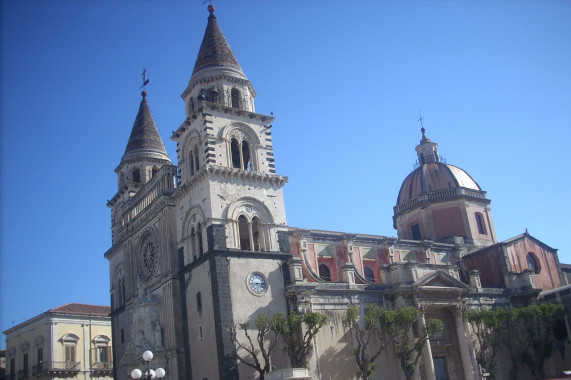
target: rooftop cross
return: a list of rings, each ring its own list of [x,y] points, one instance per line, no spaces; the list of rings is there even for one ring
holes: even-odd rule
[[[141,75],[142,75],[143,79],[143,83],[140,89],[142,88],[144,93],[145,91],[145,86],[149,83],[149,79],[146,78],[146,68],[143,68],[143,71]]]
[[[423,136],[423,138],[427,137],[425,135],[425,130],[423,126],[423,122],[422,122],[424,119],[421,114],[420,109],[419,112],[419,119],[416,121],[419,121],[421,125],[422,138]]]

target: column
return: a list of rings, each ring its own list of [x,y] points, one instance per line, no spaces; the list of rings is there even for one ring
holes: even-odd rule
[[[431,349],[430,345],[430,341],[428,338],[423,348],[422,356],[423,358],[424,372],[426,380],[435,380],[435,372]],[[418,320],[418,326],[419,334],[423,333],[426,327],[425,322],[426,305],[419,305],[420,314]]]
[[[466,380],[470,379],[474,379],[474,371],[472,367],[472,362],[470,356],[468,341],[469,337],[466,336],[466,330],[465,332],[464,322],[462,314],[463,308],[461,305],[458,305],[453,312],[455,320],[455,325],[457,333],[458,340],[458,344],[460,352],[461,357],[464,376]]]

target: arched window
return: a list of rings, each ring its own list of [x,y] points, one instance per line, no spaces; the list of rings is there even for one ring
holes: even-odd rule
[[[261,225],[260,220],[257,216],[252,219],[252,234],[254,249],[252,250],[256,251],[260,251],[261,249],[260,239]]]
[[[487,234],[485,226],[485,224],[483,216],[481,213],[475,213],[475,216],[478,230],[479,234]]]
[[[241,99],[239,90],[235,88],[234,87],[231,91],[231,106],[234,108],[240,108],[240,101]]]
[[[249,144],[247,141],[243,141],[242,144],[242,153],[243,169],[246,170],[251,171],[252,167],[250,157],[250,151]]]
[[[230,141],[231,164],[233,168],[244,169],[242,170],[252,171],[253,169],[252,151],[250,142],[246,139],[242,139],[239,137],[232,137]]]
[[[193,227],[191,231],[191,248],[193,252],[193,260],[195,260],[198,258],[196,244],[196,229]]]
[[[132,173],[133,181],[133,182],[138,183],[142,182],[141,181],[140,170],[138,169],[134,169]]]
[[[319,277],[325,281],[331,281],[331,277],[330,270],[328,266],[324,264],[319,264],[318,270],[319,270]]]
[[[237,139],[233,138],[232,137],[231,143],[232,167],[235,168],[241,168],[240,157],[240,145]]]
[[[202,256],[203,254],[203,246],[202,231],[202,227],[200,223],[198,223],[197,228],[197,234],[198,252],[199,256]]]
[[[102,335],[98,335],[93,339],[93,343],[95,347],[94,356],[95,354],[95,366],[98,367],[105,368],[109,365],[112,360],[112,356],[110,351],[111,347],[109,345],[110,339],[106,336]]]
[[[60,339],[64,347],[64,357],[65,365],[67,369],[71,369],[75,368],[78,364],[76,360],[76,349],[79,338],[75,334],[66,334]]]
[[[194,155],[192,151],[189,156],[189,160],[190,176],[192,177],[195,173]]]
[[[245,216],[244,215],[240,215],[238,219],[239,229],[240,249],[245,250],[251,250],[250,241],[249,227],[248,222]]]
[[[374,272],[372,268],[368,266],[366,266],[365,265],[364,270],[365,279],[371,282],[374,282],[375,280],[374,276]]]
[[[208,90],[207,100],[211,102],[217,103],[218,101],[219,90],[215,87],[212,88]]]
[[[199,163],[198,146],[197,145],[194,149],[194,161],[195,169],[194,167],[195,172],[197,172],[200,166]]]
[[[541,268],[538,260],[534,253],[530,252],[531,253],[528,253],[526,258],[527,260],[528,268],[534,270],[532,271],[536,274],[540,273]]]

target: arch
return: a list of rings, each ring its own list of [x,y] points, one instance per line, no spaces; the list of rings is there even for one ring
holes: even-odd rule
[[[199,153],[198,147],[200,146],[201,137],[200,133],[195,127],[188,132],[188,136],[186,137],[182,146],[181,160],[178,166],[185,167],[182,171],[185,176],[188,175],[190,179],[198,170],[200,166]]]
[[[241,160],[240,143],[237,138],[232,138],[230,143],[231,153],[231,159],[232,167],[235,168],[241,168]]]
[[[104,335],[98,335],[93,339],[93,343],[96,344],[107,344],[110,342],[110,338]]]
[[[153,166],[151,170],[151,178],[153,178],[157,175],[160,168],[157,166]]]
[[[331,272],[329,268],[326,264],[322,263],[320,263],[318,267],[319,277],[325,281],[331,282]]]
[[[475,215],[476,222],[479,234],[487,234],[485,220],[482,214],[478,212],[476,212]]]
[[[206,94],[207,100],[207,101],[215,103],[218,103],[219,96],[219,92],[217,88],[214,86],[207,90],[207,96]]]
[[[190,207],[185,216],[181,233],[181,241],[186,241],[184,250],[185,252],[185,258],[186,262],[194,261],[204,254],[203,237],[204,229],[203,231],[204,213],[201,207],[197,205]]]
[[[133,182],[137,183],[141,183],[141,175],[140,170],[136,168],[137,169],[133,169],[132,174]]]
[[[252,169],[252,166],[250,150],[250,145],[246,139],[242,143],[242,150],[241,154],[242,160],[242,169],[249,171],[253,170]]]
[[[235,227],[233,235],[236,248],[244,249],[243,246],[249,246],[248,250],[260,251],[267,250],[270,245],[270,233],[273,222],[272,214],[266,206],[255,198],[245,197],[231,204],[226,211],[226,215],[227,219],[232,220],[231,225]],[[242,240],[248,238],[249,244],[242,244]]]
[[[371,282],[375,282],[374,272],[372,268],[369,266],[365,266],[364,269],[364,273],[365,279]]]
[[[251,250],[250,243],[249,224],[247,219],[244,215],[240,215],[238,218],[239,242],[239,248],[243,250]]]
[[[241,94],[240,90],[236,88],[232,88],[231,91],[231,107],[236,108],[241,108]]]
[[[535,274],[539,274],[541,270],[541,267],[540,262],[536,255],[533,252],[529,252],[526,257],[527,265],[528,263],[528,268],[532,270]]]

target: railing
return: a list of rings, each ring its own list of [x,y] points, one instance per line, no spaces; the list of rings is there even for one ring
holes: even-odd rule
[[[397,214],[411,209],[415,207],[419,204],[431,201],[454,199],[463,196],[482,199],[486,199],[486,193],[483,191],[459,187],[460,188],[446,189],[427,193],[423,193],[418,196],[399,205],[394,208]]]
[[[103,370],[112,370],[113,368],[113,362],[95,362],[94,364],[93,362],[91,369],[94,370],[100,371]]]
[[[124,205],[124,209],[129,211],[122,215],[120,227],[124,226],[134,218],[148,206],[152,203],[152,201],[161,195],[166,191],[175,189],[176,166],[165,165],[159,169],[158,173]]]
[[[18,380],[22,380],[30,378],[29,377],[29,370],[30,369],[26,368],[25,369],[18,371]]]
[[[50,362],[43,362],[33,366],[32,369],[32,373],[34,376],[41,373],[46,372],[50,372],[54,371],[56,372],[75,371],[79,371],[80,362],[63,361],[63,362],[54,361]]]

